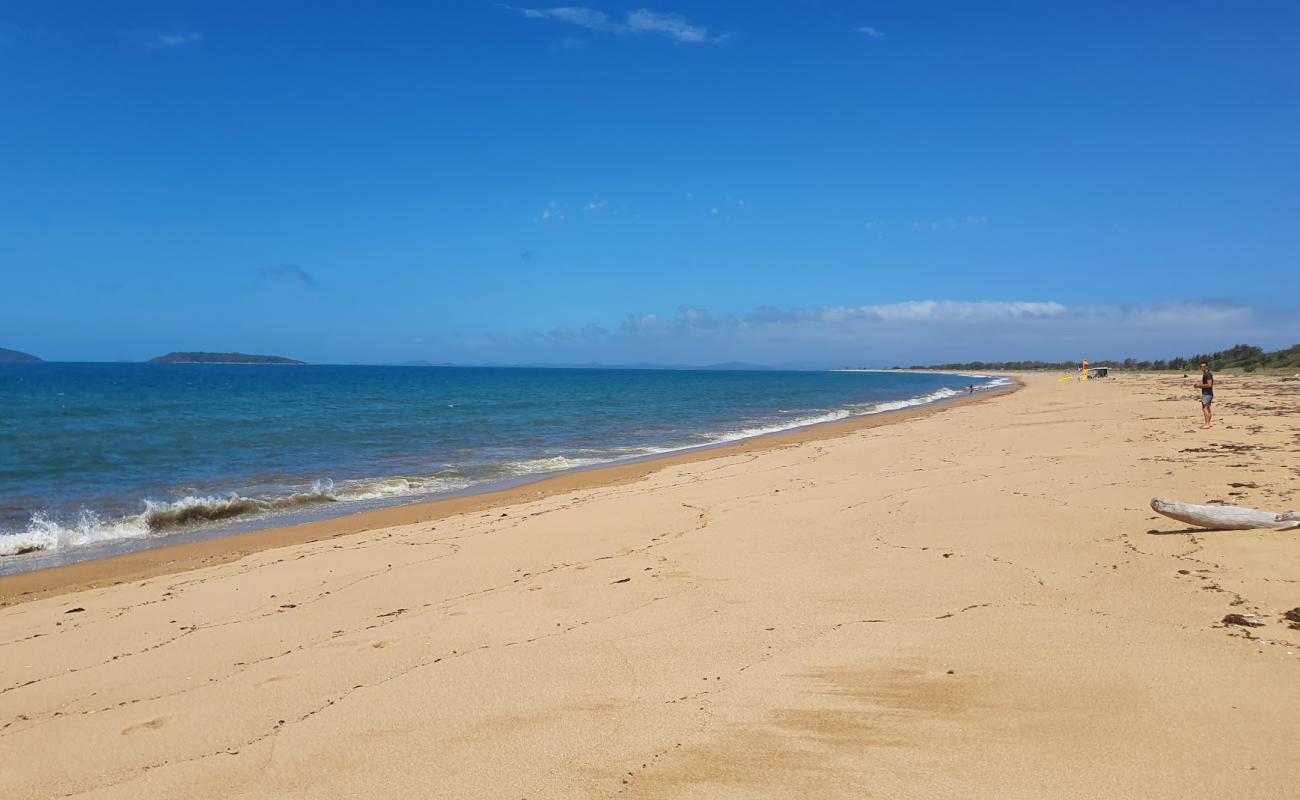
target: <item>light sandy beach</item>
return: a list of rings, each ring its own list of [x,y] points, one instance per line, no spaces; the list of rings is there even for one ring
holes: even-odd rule
[[[0,798],[605,798],[1280,798],[1300,794],[1300,634],[1282,616],[1300,605],[1300,531],[1194,532],[1149,510],[1151,496],[1234,502],[1279,511],[1300,508],[1300,384],[1219,375],[1216,428],[1202,432],[1192,378],[1143,375],[1077,385],[1031,374],[1022,391],[883,423],[830,426],[709,453],[557,479],[521,491],[223,540],[0,580]],[[1257,615],[1261,628],[1222,626],[1227,613]]]

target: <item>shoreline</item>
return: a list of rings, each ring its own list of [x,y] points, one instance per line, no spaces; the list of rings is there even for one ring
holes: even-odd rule
[[[343,514],[323,519],[215,535],[63,564],[0,575],[0,608],[53,596],[178,573],[239,560],[253,553],[361,533],[379,528],[435,521],[458,515],[494,510],[559,494],[633,482],[668,467],[843,436],[861,430],[893,424],[1014,393],[1025,386],[1019,378],[1005,373],[1011,383],[914,407],[848,417],[740,439],[611,463],[574,468],[502,488],[470,489],[444,497]]]
[[[276,800],[286,797],[574,798],[949,797],[1031,800],[1119,795],[1157,799],[1291,797],[1300,773],[1292,754],[1300,672],[1300,537],[1272,530],[1202,531],[1152,513],[1152,496],[1281,510],[1300,502],[1294,459],[1300,428],[1295,385],[1256,376],[1226,382],[1214,431],[1197,429],[1198,404],[1185,379],[1141,376],[1083,385],[1032,375],[991,403],[962,403],[843,423],[676,458],[552,478],[528,490],[388,512],[291,546],[238,553],[229,540],[212,542],[211,559],[152,565],[163,578],[128,580],[121,568],[97,588],[0,607],[1,741],[9,757],[0,792],[13,798]],[[47,754],[91,742],[52,770]]]

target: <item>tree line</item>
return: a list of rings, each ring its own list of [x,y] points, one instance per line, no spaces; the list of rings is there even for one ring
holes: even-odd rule
[[[1107,360],[1090,360],[1089,367],[1104,367],[1136,371],[1188,371],[1198,369],[1200,363],[1207,362],[1214,369],[1241,369],[1249,373],[1259,369],[1300,368],[1300,344],[1284,349],[1268,352],[1259,347],[1242,344],[1215,353],[1197,354],[1187,358],[1177,357],[1166,360],[1140,360],[1129,357],[1121,361]],[[927,367],[914,366],[913,369],[966,370],[1002,370],[1013,371],[1075,369],[1080,366],[1080,361],[1063,361],[1059,362],[1028,360],[1027,361],[973,362],[938,364]]]

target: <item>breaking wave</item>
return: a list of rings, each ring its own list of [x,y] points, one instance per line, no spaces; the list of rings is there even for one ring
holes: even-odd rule
[[[8,556],[78,547],[114,541],[147,537],[151,532],[141,518],[133,517],[115,521],[105,521],[92,511],[82,510],[72,521],[64,522],[56,521],[44,512],[38,512],[34,514],[26,530],[17,532],[0,534],[0,556]]]
[[[831,410],[820,414],[786,420],[774,425],[761,425],[736,429],[725,433],[712,440],[709,444],[719,444],[837,421],[854,417],[900,410],[926,405],[959,396],[962,392],[946,388],[942,388],[932,393],[902,400],[871,403]],[[993,388],[994,383],[983,384],[981,388]]]
[[[283,515],[327,504],[350,503],[364,504],[445,494],[506,477],[536,476],[731,442],[849,418],[922,406],[959,396],[962,392],[944,387],[928,394],[900,400],[870,403],[783,419],[779,423],[761,422],[709,435],[702,435],[689,442],[670,446],[620,447],[581,450],[570,454],[504,461],[481,468],[474,476],[451,470],[428,476],[401,476],[345,481],[319,480],[308,488],[279,495],[252,497],[236,493],[186,496],[170,501],[144,500],[141,513],[108,519],[87,508],[70,517],[58,518],[45,511],[35,512],[24,530],[0,532],[0,557],[62,550],[166,535],[235,520]],[[981,390],[1011,384],[1010,379],[985,376],[968,376],[982,380]]]

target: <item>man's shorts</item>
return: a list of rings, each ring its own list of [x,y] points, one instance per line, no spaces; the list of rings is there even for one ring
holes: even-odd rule
[[[1213,401],[1213,395],[1201,394],[1200,401],[1203,406],[1210,406]]]

